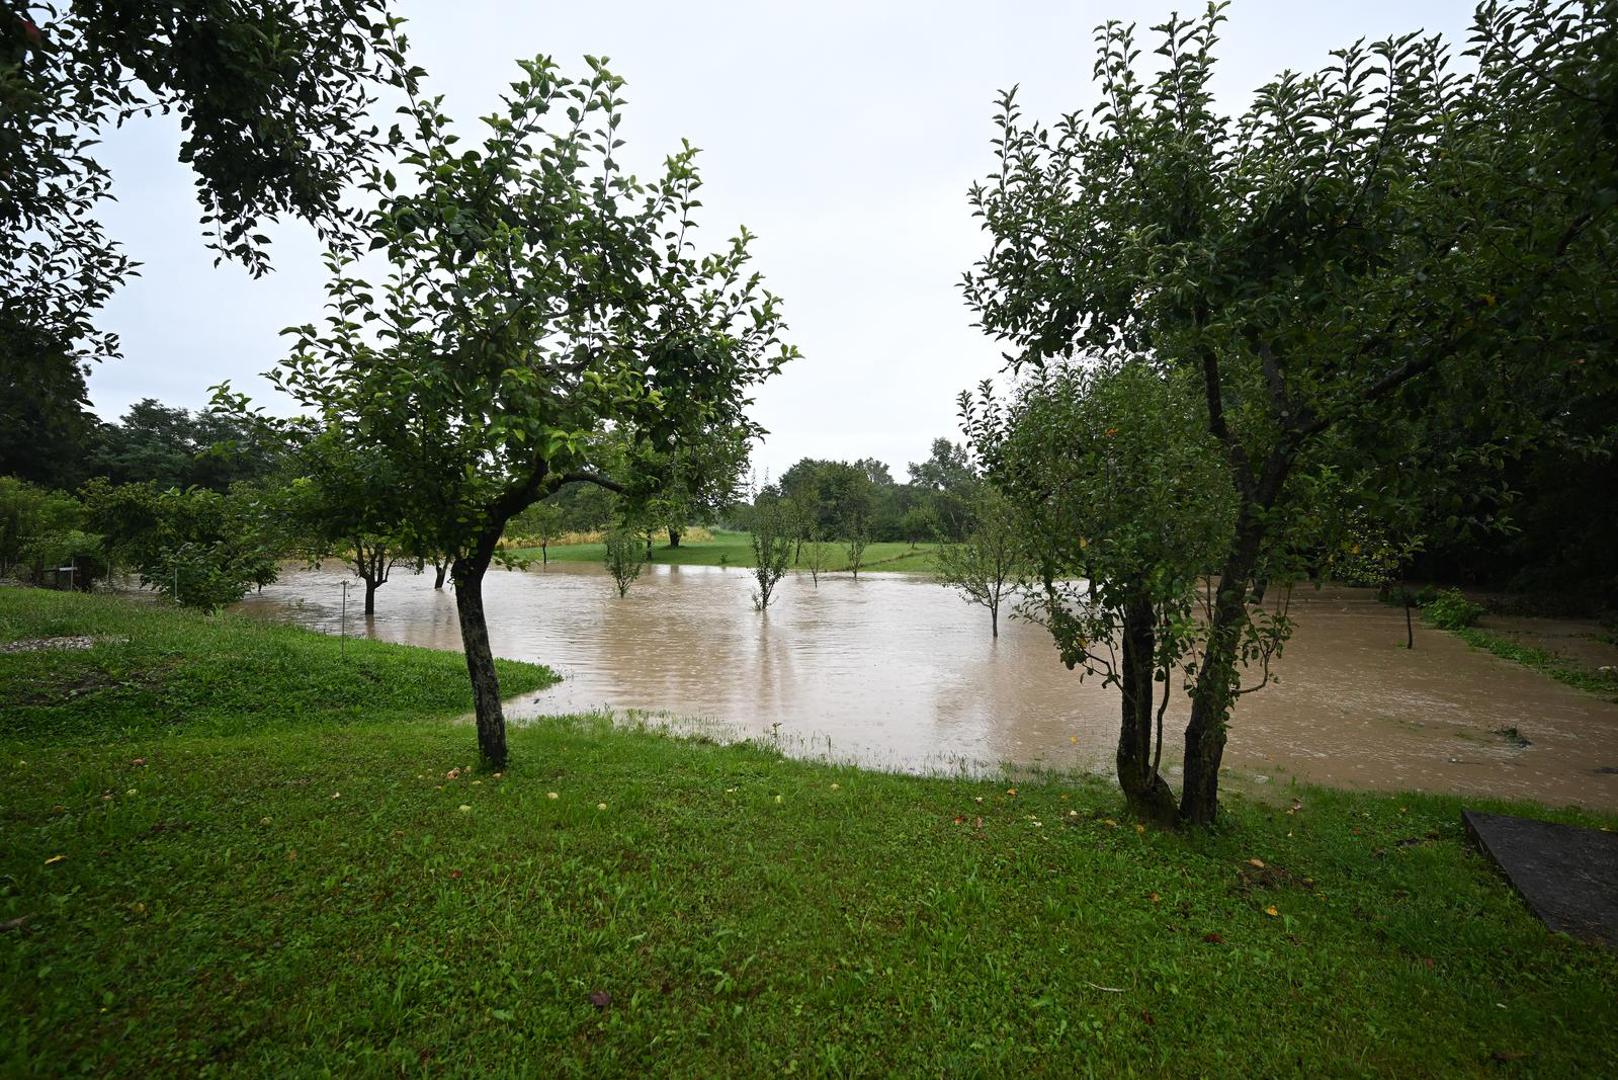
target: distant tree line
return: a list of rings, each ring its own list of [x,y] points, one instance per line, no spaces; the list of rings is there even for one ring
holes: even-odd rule
[[[120,420],[108,423],[88,414],[75,427],[75,438],[49,441],[43,445],[0,445],[0,473],[49,488],[72,490],[96,477],[115,484],[151,482],[160,488],[202,487],[222,492],[238,481],[263,481],[283,463],[286,446],[278,439],[268,438],[260,427],[220,409],[186,410],[147,397],[130,406]],[[10,409],[0,404],[0,424]]]
[[[294,546],[295,525],[278,487],[286,482],[289,448],[284,442],[267,437],[261,428],[216,409],[191,410],[167,406],[149,398],[133,404],[119,422],[106,423],[87,416],[74,438],[51,441],[3,462],[10,475],[0,475],[0,575],[44,583],[67,575],[73,586],[85,590],[120,567],[138,574],[144,582],[197,606],[214,608],[274,579],[277,557]]]
[[[802,565],[803,546],[813,539],[845,543],[853,537],[872,542],[934,543],[963,541],[974,527],[979,479],[964,445],[942,437],[933,441],[928,459],[908,466],[909,482],[897,482],[887,464],[874,458],[845,461],[802,458],[774,481],[752,488],[744,481],[748,460],[746,449],[722,442],[699,459],[705,471],[697,484],[686,480],[697,469],[677,459],[670,484],[655,497],[638,503],[630,496],[591,486],[567,487],[511,519],[507,535],[536,543],[568,533],[596,533],[622,528],[654,536],[678,548],[682,532],[691,525],[716,525],[752,532],[762,505],[769,504],[778,520],[769,531],[792,538],[792,565]]]
[[[908,466],[909,482],[896,482],[887,464],[874,458],[845,461],[802,458],[765,489],[782,500],[795,538],[802,543],[815,536],[827,540],[863,539],[868,542],[928,542],[961,540],[971,530],[973,494],[979,481],[965,447],[945,438],[934,439],[928,459]]]

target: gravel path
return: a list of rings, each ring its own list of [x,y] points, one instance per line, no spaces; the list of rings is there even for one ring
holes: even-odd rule
[[[91,636],[64,636],[58,637],[27,639],[0,644],[0,654],[11,654],[58,650],[84,650],[89,649],[100,643],[112,643],[127,640],[126,638],[99,638]]]

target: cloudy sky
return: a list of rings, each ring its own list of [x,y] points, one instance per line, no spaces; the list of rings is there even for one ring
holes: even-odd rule
[[[756,233],[755,263],[785,302],[792,340],[804,355],[759,393],[754,416],[772,432],[754,463],[775,476],[800,457],[881,458],[900,477],[938,435],[956,436],[953,397],[1000,368],[1000,348],[972,327],[957,282],[986,245],[964,200],[968,185],[989,170],[992,103],[998,89],[1020,82],[1025,112],[1043,117],[1093,105],[1091,30],[1107,18],[1152,25],[1190,0],[1087,0],[981,3],[570,2],[402,2],[413,52],[468,140],[516,71],[513,58],[547,53],[577,72],[582,54],[605,55],[628,82],[624,134],[630,168],[649,176],[683,136],[703,149],[705,241],[713,247],[742,223]],[[227,378],[275,411],[287,411],[260,377],[281,355],[280,328],[319,317],[323,298],[320,253],[308,229],[293,223],[273,230],[276,274],[255,282],[236,266],[213,267],[200,235],[189,173],[176,163],[177,130],[169,120],[138,121],[107,138],[104,157],[116,176],[119,201],[104,214],[110,230],[145,268],[108,306],[102,323],[122,334],[125,358],[96,369],[90,389],[97,412],[112,419],[142,396],[192,408],[206,402],[208,386]],[[1226,109],[1240,110],[1253,90],[1283,68],[1314,70],[1343,44],[1422,28],[1461,44],[1471,19],[1468,0],[1235,0],[1223,33],[1217,91]]]

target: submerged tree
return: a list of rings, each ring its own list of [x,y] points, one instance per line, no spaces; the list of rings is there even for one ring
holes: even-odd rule
[[[603,563],[613,579],[620,598],[625,597],[630,586],[641,574],[647,561],[643,550],[641,537],[635,530],[621,526],[608,531],[604,539]]]
[[[872,499],[872,485],[865,474],[855,471],[841,501],[839,524],[845,541],[848,566],[855,581],[863,565],[865,550],[871,538]]]
[[[831,546],[820,534],[818,525],[809,526],[806,540],[795,540],[795,545],[806,544],[806,557],[802,563],[810,573],[813,587],[818,590],[818,577],[828,570]]]
[[[365,585],[364,600],[364,615],[374,616],[376,591],[386,582],[395,566],[408,560],[386,534],[359,533],[354,535],[345,554],[345,561]]]
[[[424,570],[426,565],[431,564],[434,569],[434,590],[440,590],[444,587],[452,560],[448,554],[436,552],[425,554],[418,554],[418,572]]]
[[[364,615],[375,615],[376,593],[399,563],[417,561],[407,550],[396,525],[401,511],[401,477],[394,472],[391,462],[376,449],[337,426],[323,431],[293,452],[292,465],[300,474],[287,489],[286,502],[301,548],[313,565],[335,556],[364,584]]]
[[[508,527],[508,532],[520,540],[530,543],[537,542],[541,552],[542,566],[548,566],[548,547],[561,535],[564,517],[562,508],[550,502],[541,502],[533,505],[513,517]]]
[[[801,562],[805,545],[811,538],[823,535],[819,520],[820,510],[820,496],[817,478],[805,472],[800,472],[795,489],[789,489],[784,482],[779,486],[791,526],[794,544],[793,562],[796,566]]]
[[[643,462],[646,473],[657,478],[659,491],[649,500],[646,512],[648,519],[666,530],[669,548],[678,548],[688,526],[712,521],[739,499],[749,458],[749,432],[733,427],[725,427],[718,430],[692,434],[671,453],[653,456]]]
[[[755,500],[750,539],[754,563],[753,572],[758,589],[751,595],[755,608],[762,613],[767,611],[777,584],[785,575],[792,555],[794,543],[790,505],[776,492],[767,490]]]
[[[980,484],[970,506],[976,525],[962,542],[941,544],[936,555],[935,576],[939,582],[960,592],[969,602],[987,607],[991,617],[991,635],[998,639],[998,622],[1002,602],[1012,594],[1024,573],[1026,540],[1016,509],[995,488]]]
[[[392,271],[380,289],[362,279],[360,265],[333,254],[327,321],[294,329],[293,353],[274,376],[281,387],[359,444],[378,453],[399,478],[398,534],[409,549],[449,552],[462,638],[475,699],[479,749],[496,767],[507,761],[504,719],[483,607],[482,583],[510,518],[567,484],[591,483],[644,500],[658,481],[637,463],[718,429],[757,430],[744,413],[750,389],[795,353],[779,342],[783,327],[776,299],[746,270],[749,236],[744,229],[724,250],[699,257],[690,238],[700,181],[690,145],[668,158],[663,177],[647,185],[624,173],[615,158],[623,81],[592,57],[584,78],[569,78],[544,57],[521,63],[523,75],[484,123],[489,132],[480,148],[461,149],[437,100],[413,100],[407,131],[396,131],[407,181],[376,168],[364,188],[376,199],[365,224]]]
[[[855,514],[845,521],[847,563],[853,577],[856,581],[864,562],[864,553],[869,541],[869,525],[868,518],[862,514]]]
[[[1610,374],[1618,342],[1618,275],[1612,273],[1618,165],[1612,121],[1618,96],[1617,12],[1611,4],[1520,1],[1480,6],[1472,38],[1475,73],[1453,73],[1442,41],[1410,35],[1338,51],[1331,66],[1314,75],[1286,74],[1260,89],[1242,117],[1216,112],[1210,88],[1222,5],[1159,26],[1161,73],[1144,74],[1132,28],[1111,22],[1098,30],[1100,107],[1048,126],[1023,120],[1013,91],[1000,100],[997,171],[971,193],[993,246],[966,280],[966,294],[984,326],[1016,347],[1011,366],[1020,370],[1070,358],[1148,358],[1197,382],[1198,424],[1219,446],[1230,476],[1229,513],[1206,640],[1198,661],[1186,738],[1182,818],[1204,824],[1216,816],[1219,768],[1245,647],[1263,617],[1248,598],[1290,552],[1289,524],[1312,510],[1322,476],[1381,466],[1403,496],[1442,470],[1420,438],[1427,418],[1465,412],[1449,452],[1475,455],[1478,445],[1517,446],[1555,428],[1559,400]]]

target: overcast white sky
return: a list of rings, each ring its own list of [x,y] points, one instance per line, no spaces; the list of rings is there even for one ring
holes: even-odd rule
[[[1093,103],[1091,29],[1111,17],[1150,26],[1172,10],[1199,10],[1193,0],[1086,0],[980,3],[471,2],[402,2],[413,53],[468,141],[516,71],[512,60],[545,52],[577,72],[582,54],[606,55],[628,83],[624,133],[630,167],[647,177],[684,136],[703,149],[703,240],[716,247],[742,223],[758,235],[754,263],[785,302],[792,340],[805,355],[761,391],[753,414],[772,434],[755,456],[755,467],[776,476],[801,456],[885,459],[899,479],[939,435],[957,437],[953,397],[1000,368],[1000,348],[973,328],[956,283],[986,245],[964,201],[967,186],[991,168],[992,102],[998,89],[1020,82],[1025,111],[1046,118]],[[114,300],[101,321],[122,334],[125,357],[92,373],[91,394],[98,413],[112,419],[142,396],[193,408],[206,402],[208,386],[227,378],[274,411],[287,411],[260,375],[280,359],[282,326],[318,319],[324,297],[319,248],[305,226],[274,228],[276,274],[256,282],[234,265],[214,268],[200,235],[189,173],[175,161],[177,130],[170,120],[137,121],[105,142],[120,201],[103,215],[111,231],[145,267]],[[1282,69],[1318,69],[1335,46],[1417,29],[1443,33],[1460,51],[1470,19],[1470,0],[1235,0],[1224,30],[1217,91],[1225,108],[1239,111],[1255,88]]]

